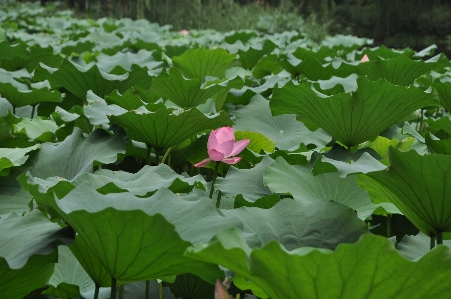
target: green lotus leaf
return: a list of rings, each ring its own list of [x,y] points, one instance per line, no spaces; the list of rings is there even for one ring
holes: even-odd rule
[[[215,291],[215,286],[211,284],[204,281],[198,277],[192,274],[187,273],[187,274],[178,275],[173,283],[165,283],[164,285],[168,286],[174,296],[174,298],[211,299],[212,295]]]
[[[370,155],[370,154],[366,152],[361,155],[359,159],[354,162],[349,163],[328,158],[322,155],[315,161],[313,167],[312,171],[313,175],[316,175],[331,172],[338,172],[339,176],[343,178],[351,174],[360,173],[366,173],[385,169],[386,165],[383,164]]]
[[[321,41],[321,46],[326,46],[334,49],[337,50],[337,48],[342,49],[350,49],[359,48],[365,45],[374,43],[372,39],[356,37],[357,36],[347,35],[337,34],[333,36],[326,36],[322,42]]]
[[[425,143],[431,148],[434,153],[449,155],[451,155],[451,139],[440,140],[428,132],[427,132],[425,136]]]
[[[357,60],[361,61],[359,60],[365,55],[363,54],[367,54],[370,60],[370,62],[373,57],[380,57],[384,59],[388,59],[397,57],[401,55],[403,55],[410,58],[415,54],[415,51],[409,48],[401,49],[403,50],[387,48],[386,46],[382,45],[377,47],[371,48],[366,48],[361,51],[358,52],[359,56]]]
[[[296,74],[301,72],[286,61],[279,61],[279,55],[274,54],[270,54],[263,57],[258,61],[252,69],[252,74],[255,78],[260,79],[266,76],[280,73],[284,69],[292,74]]]
[[[249,131],[237,131],[236,130],[235,135],[236,140],[250,139],[250,142],[246,148],[256,153],[260,153],[261,149],[268,153],[274,152],[275,148],[275,142],[263,134],[261,133]]]
[[[109,115],[119,115],[128,111],[121,106],[113,104],[109,106],[106,101],[96,95],[92,91],[88,91],[86,98],[89,104],[83,108],[83,112],[89,122],[94,125],[101,125],[106,129],[110,126],[110,122],[108,118]],[[124,105],[127,106],[127,104]]]
[[[388,154],[388,150],[390,146],[397,148],[402,151],[407,151],[411,147],[415,140],[415,138],[407,137],[401,140],[394,138],[390,139],[380,136],[378,136],[375,141],[370,141],[362,143],[359,147],[362,148],[371,148],[375,150],[383,159],[386,159]]]
[[[124,287],[123,299],[148,299],[149,297],[146,297],[146,285],[147,281],[143,281],[137,282],[127,283]],[[160,285],[157,280],[151,280],[149,282],[150,298],[158,298],[160,295]],[[168,286],[162,286],[162,295],[164,299],[181,299],[184,297],[175,297]],[[168,282],[163,282],[163,285],[168,285]],[[119,297],[118,291],[115,297]],[[104,298],[108,298],[109,294]],[[185,297],[188,298],[190,297]],[[196,298],[198,297],[193,297]]]
[[[347,77],[343,78],[333,76],[327,80],[318,80],[318,82],[313,84],[316,90],[328,96],[340,93],[347,92],[355,91],[357,88],[357,83],[356,79],[358,78],[357,74],[352,74]]]
[[[11,44],[6,40],[2,40],[0,43],[0,59],[1,61],[14,59],[12,58],[16,57],[25,58],[29,57],[29,53],[27,50],[27,46],[25,43],[21,43]],[[2,68],[6,68],[2,64]]]
[[[93,282],[100,287],[111,287],[111,279],[106,269],[102,265],[88,245],[80,236],[81,235],[76,235],[75,242],[69,245],[69,249],[73,255],[77,259],[74,262],[71,256],[70,265],[82,266],[83,269]],[[83,284],[87,292],[91,288],[89,282],[85,280],[85,276],[81,270],[77,268],[80,273],[79,277],[87,282]],[[73,273],[73,270],[70,272]]]
[[[440,99],[440,103],[447,111],[451,111],[451,82],[442,82],[438,80],[437,80],[431,85],[434,87],[438,94]]]
[[[97,130],[93,132],[85,139],[78,128],[74,128],[74,132],[63,141],[57,145],[46,143],[41,144],[41,148],[36,158],[36,162],[29,170],[32,176],[44,179],[57,176],[67,180],[72,180],[84,173],[93,171],[93,163],[96,161],[102,163],[114,163],[117,159],[117,153],[125,153],[125,147],[120,134],[108,135],[104,130]]]
[[[434,70],[436,70],[451,66],[451,64],[444,54],[440,54],[425,61],[417,61],[410,59],[403,55],[398,56],[394,58],[384,60],[376,57],[368,62],[359,64],[358,66],[359,72],[367,75],[370,80],[375,81],[382,78],[395,85],[407,86],[413,83],[415,79],[428,72]]]
[[[451,119],[448,117],[444,117],[437,119],[429,118],[424,121],[428,124],[428,130],[434,132],[438,132],[442,130],[448,134],[451,135]]]
[[[32,119],[24,119],[20,122],[14,125],[15,132],[24,134],[30,138],[36,140],[44,142],[53,142],[55,139],[55,132],[57,131],[58,127],[54,120],[48,120],[41,117],[36,117]]]
[[[266,168],[267,167],[272,164],[273,160],[269,156],[265,156],[261,162],[256,165],[251,169],[238,169],[234,167],[230,168],[225,178],[218,177],[215,186],[215,190],[220,190],[222,195],[229,196],[234,196],[241,194],[248,200],[252,202],[271,193],[269,189],[263,184],[263,174]]]
[[[273,115],[288,114],[298,114],[302,117],[318,125],[344,145],[351,147],[376,137],[383,131],[393,125],[402,122],[409,114],[417,109],[427,106],[438,106],[438,100],[431,94],[426,93],[414,87],[406,88],[399,86],[395,86],[382,79],[377,82],[370,81],[360,76],[357,80],[358,87],[356,92],[339,94],[324,98],[317,95],[308,84],[295,85],[289,82],[283,87],[274,90],[270,105]]]
[[[35,70],[35,78],[48,79],[53,86],[60,86],[64,87],[83,101],[86,99],[86,95],[89,90],[101,97],[104,97],[110,94],[115,89],[122,93],[135,84],[146,79],[151,80],[145,69],[135,64],[130,72],[122,75],[112,75],[99,70],[99,68],[95,65],[88,69],[84,67],[75,64],[66,59],[65,58],[58,69],[50,68],[43,64]]]
[[[268,137],[276,143],[276,147],[282,150],[298,147],[301,143],[306,145],[313,144],[321,148],[325,146],[330,140],[330,136],[322,130],[318,130],[314,132],[310,131],[304,124],[296,120],[295,115],[286,115],[272,116],[269,107],[272,104],[260,95],[256,95],[251,100],[249,104],[241,108],[234,110],[229,110],[229,114],[236,117],[236,124],[234,127],[236,131],[248,131],[252,128],[252,131],[261,133]]]
[[[60,48],[60,52],[65,55],[80,54],[87,51],[92,51],[95,46],[95,43],[85,40],[75,40],[77,41],[72,40],[68,40],[68,41],[63,42],[61,46],[58,48]]]
[[[336,201],[350,207],[356,211],[360,219],[366,219],[379,206],[372,203],[366,191],[360,188],[356,182],[355,176],[349,176],[345,178],[340,178],[338,173],[325,174],[314,176],[308,167],[288,164],[283,158],[279,157],[275,161],[271,166],[267,168],[264,174],[263,181],[271,191],[279,193],[290,193],[295,200],[304,201],[315,201],[327,199]],[[384,208],[391,210],[390,205],[386,204]]]
[[[298,201],[290,199],[284,199],[276,203],[271,209],[265,209],[244,207],[237,209],[225,210],[221,211],[226,215],[240,219],[244,223],[243,232],[256,235],[252,237],[247,238],[247,242],[252,248],[257,247],[262,247],[269,242],[273,240],[278,240],[287,250],[291,250],[302,247],[313,247],[318,248],[335,249],[340,243],[352,243],[357,241],[362,234],[368,233],[368,226],[358,218],[353,210],[339,203],[326,200],[315,202]]]
[[[163,72],[159,77],[155,78],[150,91],[155,94],[166,98],[180,107],[184,108],[195,107],[206,102],[208,98],[210,98],[222,88],[218,85],[214,85],[206,88],[201,88],[202,82],[199,78],[185,79],[180,71],[176,68],[171,68],[168,75]]]
[[[55,266],[53,274],[49,281],[50,288],[43,293],[51,295],[60,298],[73,298],[79,296],[83,293],[91,290],[95,288],[94,283],[80,264],[67,246],[62,245],[58,247],[58,262]]]
[[[447,298],[451,290],[451,286],[446,282],[451,272],[451,261],[448,257],[451,253],[451,249],[445,246],[440,246],[424,256],[416,262],[407,260],[398,253],[391,242],[385,238],[373,235],[365,235],[357,242],[353,244],[342,244],[333,252],[324,249],[300,248],[292,251],[288,251],[276,241],[272,241],[262,248],[250,250],[239,231],[230,229],[221,232],[214,237],[208,245],[198,244],[194,247],[187,250],[187,256],[208,262],[217,263],[246,277],[273,299],[300,298],[354,298],[358,299],[377,298],[426,298],[432,293],[438,298]]]
[[[47,102],[62,102],[61,94],[57,91],[51,91],[47,88],[24,90],[17,89],[13,84],[9,83],[4,83],[0,82],[0,93],[3,97],[7,99],[9,103],[15,107],[21,107],[29,105],[36,105],[40,103]]]
[[[396,248],[400,254],[407,258],[411,260],[417,260],[427,254],[431,249],[431,241],[430,237],[429,237],[424,234],[420,232],[416,236],[405,235],[400,242],[396,243]],[[449,247],[451,246],[451,240],[445,240],[443,243]]]
[[[139,95],[135,94],[130,90],[125,91],[122,95],[116,90],[115,90],[105,98],[105,102],[110,105],[114,104],[119,106],[123,108],[128,111],[133,110],[135,110],[144,105],[144,102],[140,99]]]
[[[130,173],[123,171],[113,171],[101,169],[92,174],[87,172],[71,182],[75,185],[80,185],[84,183],[91,182],[96,189],[103,187],[104,191],[107,191],[107,184],[114,184],[115,188],[111,188],[111,191],[116,189],[125,190],[137,196],[144,196],[149,193],[154,192],[162,188],[170,188],[176,184],[176,179],[192,187],[198,182],[204,185],[206,185],[205,179],[199,175],[187,178],[178,174],[165,164],[161,164],[157,166],[145,166],[136,173]]]
[[[386,170],[365,174],[369,177],[377,181],[396,195],[391,200],[408,219],[418,228],[424,233],[429,236],[435,236],[442,233],[451,232],[451,197],[449,187],[451,184],[451,176],[448,175],[451,170],[451,157],[446,155],[434,154],[422,156],[412,150],[404,153],[391,147],[388,152],[389,166]]]
[[[255,207],[263,209],[269,209],[275,205],[275,204],[281,200],[280,198],[281,197],[276,194],[270,194],[272,195],[265,196],[260,198],[253,202],[248,201],[241,195],[237,195],[235,198],[233,205],[234,208],[247,207]]]
[[[259,36],[257,32],[253,30],[240,30],[236,31],[232,31],[225,34],[224,41],[225,42],[229,44],[232,44],[239,40],[245,43],[249,41],[251,39]]]
[[[239,57],[239,61],[240,61],[243,68],[250,70],[254,69],[253,68],[262,57],[269,54],[278,46],[275,44],[270,40],[266,39],[263,43],[261,47],[262,48],[256,48],[250,47],[246,51],[242,50],[238,50]]]
[[[210,129],[216,129],[223,126],[234,125],[226,113],[222,112],[215,117],[208,117],[195,108],[178,114],[173,113],[171,109],[161,108],[154,112],[142,113],[132,111],[119,115],[114,115],[110,116],[111,123],[118,124],[124,128],[131,139],[142,142],[156,149],[164,149],[178,144],[197,133]]]
[[[77,187],[60,200],[46,197],[44,204],[56,210],[79,234],[111,277],[124,282],[129,281],[147,280],[156,278],[172,280],[173,276],[185,273],[192,273],[212,283],[222,274],[216,266],[203,263],[199,263],[182,256],[185,249],[192,244],[210,239],[216,232],[229,227],[240,227],[241,223],[237,218],[223,216],[215,207],[215,201],[205,197],[194,202],[181,199],[176,195],[166,189],[161,189],[152,196],[147,198],[139,198],[129,193],[113,193],[102,195],[89,185],[82,185]]]
[[[97,61],[96,65],[98,66],[100,70],[109,73],[116,67],[119,66],[126,70],[130,70],[133,64],[141,66],[151,70],[161,66],[162,63],[159,61],[155,61],[152,55],[152,52],[144,49],[140,49],[137,53],[124,52],[118,52],[111,56],[103,54],[96,57]]]
[[[25,69],[29,72],[33,72],[40,62],[52,67],[58,67],[63,59],[61,55],[55,53],[53,48],[51,46],[43,47],[39,45],[34,45],[29,47],[28,48],[26,56],[20,54],[15,56],[14,59],[5,61],[2,62],[2,67],[6,69],[14,70],[21,69]]]
[[[309,79],[313,81],[324,80],[329,80],[334,76],[343,78],[347,77],[356,72],[356,68],[354,65],[344,62],[340,62],[336,64],[331,62],[324,64],[320,61],[316,55],[307,55],[300,61],[292,58],[287,61],[291,66],[292,69],[294,67],[296,72],[300,73],[296,75],[304,75]]]
[[[204,81],[205,76],[209,76],[223,78],[225,70],[229,68],[231,63],[235,59],[235,55],[229,53],[225,50],[220,48],[214,49],[199,48],[195,49],[190,49],[186,51],[181,55],[172,57],[172,61],[175,67],[179,69],[186,78],[193,79],[195,78]]]
[[[20,184],[16,179],[19,175],[23,173],[24,169],[21,169],[21,167],[16,167],[18,168],[14,168],[10,171],[8,176],[2,176],[0,182],[0,216],[2,215],[11,213],[22,214],[26,213],[29,209],[28,205],[33,198],[31,194],[23,190]]]
[[[27,154],[30,152],[35,150],[39,148],[39,145],[35,145],[30,147],[24,148],[0,148],[0,176],[4,176],[8,175],[11,168],[15,166],[19,166],[24,164],[27,160],[29,156]]]
[[[57,261],[57,244],[63,242],[69,242],[71,236],[69,236],[67,230],[63,229],[58,225],[49,221],[39,210],[34,210],[22,217],[15,214],[10,214],[3,216],[0,220],[0,227],[3,232],[0,237],[0,295],[4,298],[22,298],[34,289],[45,286],[53,272],[54,265]]]

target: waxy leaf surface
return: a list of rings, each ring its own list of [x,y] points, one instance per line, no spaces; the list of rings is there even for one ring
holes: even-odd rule
[[[376,82],[370,81],[360,76],[357,80],[358,87],[356,92],[339,94],[328,97],[319,97],[308,84],[295,85],[289,82],[281,88],[274,90],[270,105],[273,115],[288,114],[297,114],[321,127],[338,141],[347,146],[351,147],[376,137],[383,131],[393,125],[403,121],[409,114],[417,109],[428,106],[438,106],[438,101],[433,96],[414,87],[406,88],[393,85],[382,79]]]
[[[249,249],[240,232],[236,230],[227,230],[217,234],[208,245],[198,244],[193,248],[188,249],[186,255],[208,262],[217,263],[246,277],[273,299],[297,298],[302,299],[345,299],[349,298],[364,299],[426,298],[432,294],[436,298],[448,298],[451,287],[447,282],[451,271],[451,261],[449,257],[451,249],[445,246],[440,246],[427,254],[418,261],[414,262],[406,259],[398,253],[391,242],[383,237],[371,235],[364,235],[357,243],[340,245],[334,252],[324,249],[300,248],[292,251],[288,251],[276,241],[272,241],[262,248]]]
[[[451,157],[445,155],[433,154],[421,156],[413,150],[403,153],[396,149],[390,147],[388,156],[389,162],[389,167],[385,170],[369,173],[366,175],[380,183],[396,195],[392,200],[402,213],[418,228],[424,233],[429,236],[435,236],[437,232],[451,232]]]
[[[113,115],[110,118],[111,122],[124,127],[131,139],[142,142],[156,149],[164,149],[178,144],[195,134],[210,129],[216,129],[223,126],[234,125],[226,113],[222,112],[217,116],[212,118],[208,117],[195,108],[181,113],[177,115],[168,109],[161,108],[156,111],[149,113],[138,113],[134,111],[128,112],[117,116]]]

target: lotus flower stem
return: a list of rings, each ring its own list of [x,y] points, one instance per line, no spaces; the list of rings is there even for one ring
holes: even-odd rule
[[[390,214],[388,214],[386,218],[387,218],[387,225],[386,230],[387,238],[390,238],[391,236],[391,225],[392,215]]]
[[[147,145],[147,150],[146,161],[146,165],[151,165],[150,155],[151,153],[151,149],[150,145]]]
[[[214,191],[214,185],[216,181],[219,165],[219,161],[216,161],[215,163],[215,167],[214,171],[213,176],[209,198],[213,199],[212,198]]]
[[[422,107],[421,112],[421,116],[419,130],[420,134],[424,129],[424,110]]]
[[[98,299],[99,293],[100,285],[96,283],[95,286],[95,288],[94,299]]]
[[[155,165],[159,165],[160,163],[159,159],[160,160],[159,150],[157,149],[155,149],[155,154],[156,158]]]
[[[221,192],[222,191],[218,190],[218,194],[216,204],[216,208],[219,208],[220,206],[221,196]]]
[[[437,231],[436,240],[437,238],[437,245],[442,244],[443,244],[443,233],[441,231]]]
[[[119,299],[123,299],[124,297],[124,286],[126,285],[122,284],[119,288]]]
[[[150,299],[150,280],[146,280],[146,286],[145,295],[145,299]]]
[[[163,157],[160,163],[164,164],[163,163],[165,162],[169,155],[171,151],[172,147],[168,148]]]
[[[116,290],[117,282],[115,278],[111,277],[111,288],[110,299],[116,299]]]

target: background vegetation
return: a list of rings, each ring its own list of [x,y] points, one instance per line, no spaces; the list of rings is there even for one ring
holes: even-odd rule
[[[212,29],[222,31],[242,29],[255,29],[271,33],[293,30],[303,30],[314,40],[319,41],[328,34],[351,34],[356,36],[373,38],[376,46],[382,44],[390,47],[399,48],[409,47],[418,50],[436,43],[439,52],[451,53],[451,1],[443,0],[418,0],[414,1],[404,0],[163,0],[67,0],[60,2],[53,2],[49,0],[40,0],[41,4],[56,7],[55,3],[59,3],[58,8],[74,8],[79,16],[92,18],[113,17],[145,18],[152,22],[172,25],[174,30],[189,29]],[[14,1],[6,0],[6,3]]]

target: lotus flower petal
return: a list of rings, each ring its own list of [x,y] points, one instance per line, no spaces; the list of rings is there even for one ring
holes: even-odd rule
[[[231,164],[229,165],[235,164],[241,161],[242,158],[240,157],[233,157],[231,158],[225,158],[221,160],[223,162],[227,164]]]
[[[360,62],[362,63],[367,62],[369,62],[370,61],[368,56],[367,55],[366,53],[362,58]]]
[[[230,296],[222,283],[218,278],[216,281],[214,296],[214,299],[230,299]]]
[[[207,144],[207,149],[209,158],[202,161],[193,165],[196,167],[201,167],[205,166],[212,160],[217,162],[221,161],[228,164],[234,164],[238,163],[242,159],[239,157],[232,157],[244,150],[251,140],[247,139],[235,142],[234,128],[229,127],[224,127],[211,131]]]
[[[234,129],[230,127],[223,127],[216,130],[215,133],[216,138],[219,144],[224,142],[232,140],[233,141],[235,140],[234,131]]]
[[[208,153],[211,160],[216,161],[220,161],[226,157],[224,154],[214,149],[210,149],[212,150],[208,150]]]
[[[230,156],[236,156],[234,155],[238,154],[246,148],[250,141],[249,139],[244,139],[246,140],[240,140],[234,143],[233,149],[231,153],[230,152]]]
[[[224,154],[224,158],[225,157],[231,156],[232,152],[233,151],[235,142],[232,140],[228,140],[228,141],[221,143],[215,148],[211,148],[213,149]],[[212,149],[207,149],[210,150]]]
[[[198,163],[194,164],[195,167],[203,167],[207,165],[210,161],[213,161],[209,158],[207,158]]]

